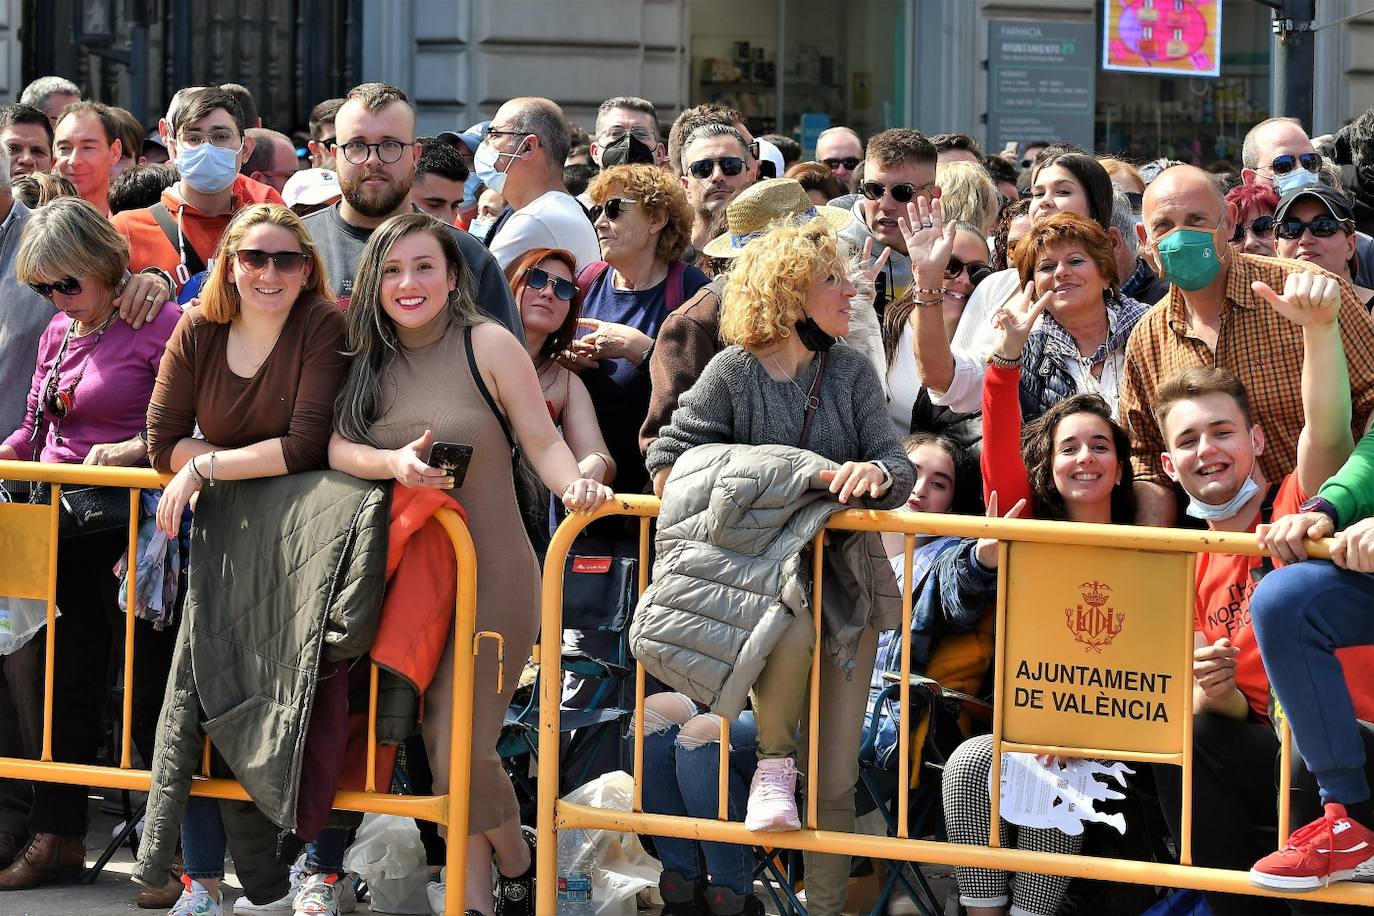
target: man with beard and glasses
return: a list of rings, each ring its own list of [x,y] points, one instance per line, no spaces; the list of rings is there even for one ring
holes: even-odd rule
[[[474,157],[476,174],[485,186],[502,194],[511,209],[488,234],[487,246],[503,269],[535,248],[563,249],[573,254],[579,270],[601,258],[596,233],[585,210],[568,192],[563,180],[563,168],[571,142],[569,128],[560,108],[547,98],[530,97],[513,99],[502,105],[493,118]]]
[[[682,147],[682,183],[695,215],[691,238],[693,254],[716,235],[716,220],[739,193],[752,184],[755,166],[749,142],[732,126],[715,122],[707,122],[696,127],[686,137]]]
[[[351,89],[335,118],[336,140],[333,150],[342,198],[334,205],[306,216],[304,221],[322,256],[331,282],[330,295],[346,309],[361,253],[373,231],[390,217],[416,210],[409,200],[420,150],[416,143],[415,114],[404,91],[383,83],[366,83]],[[501,323],[523,341],[523,332],[509,288],[494,258],[472,235],[449,225],[475,282],[476,303],[484,313]]]

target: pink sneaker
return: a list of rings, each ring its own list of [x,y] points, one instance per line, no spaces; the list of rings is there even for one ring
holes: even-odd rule
[[[745,822],[746,830],[770,832],[801,829],[795,794],[797,771],[792,758],[760,759],[752,780],[748,801]]]

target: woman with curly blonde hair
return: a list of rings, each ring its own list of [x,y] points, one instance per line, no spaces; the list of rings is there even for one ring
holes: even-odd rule
[[[912,489],[915,473],[886,415],[884,394],[874,366],[861,352],[838,340],[849,332],[853,284],[832,232],[816,222],[775,228],[747,245],[731,272],[722,300],[721,337],[730,345],[711,360],[649,449],[646,463],[660,495],[675,463],[689,448],[710,443],[800,446],[840,465],[822,476],[840,503],[883,509],[900,506]],[[752,830],[785,830],[800,827],[795,802],[796,757],[815,632],[809,616],[793,616],[753,687],[753,705],[758,729],[759,767],[750,790],[745,825]],[[811,775],[822,829],[853,830],[859,737],[879,632],[871,619],[863,630],[849,675],[833,664],[823,664],[819,688],[822,720],[826,731],[818,773]],[[843,902],[849,867],[848,856],[807,855],[808,901]]]

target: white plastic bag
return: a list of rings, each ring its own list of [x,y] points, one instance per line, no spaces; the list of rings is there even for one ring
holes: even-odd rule
[[[40,599],[25,599],[0,596],[0,656],[11,654],[26,644],[47,624],[47,601]],[[60,610],[55,609],[56,615],[60,617]]]
[[[371,896],[371,913],[430,915],[430,910],[426,888],[428,877],[425,852],[418,828],[413,819],[391,815],[366,814],[354,841],[345,854],[343,863],[345,870],[367,880]]]
[[[597,916],[635,916],[638,897],[643,897],[642,904],[647,907],[661,907],[663,903],[657,887],[663,866],[646,852],[636,834],[589,829],[588,838],[597,848],[596,867],[593,871],[593,899]],[[630,811],[634,779],[625,771],[614,771],[603,775],[571,792],[562,800],[595,808]]]

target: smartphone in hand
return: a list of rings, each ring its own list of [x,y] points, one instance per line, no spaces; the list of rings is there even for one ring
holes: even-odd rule
[[[447,442],[435,442],[432,446],[426,461],[430,466],[446,470],[453,479],[453,488],[460,488],[463,484],[474,450],[472,445]]]

